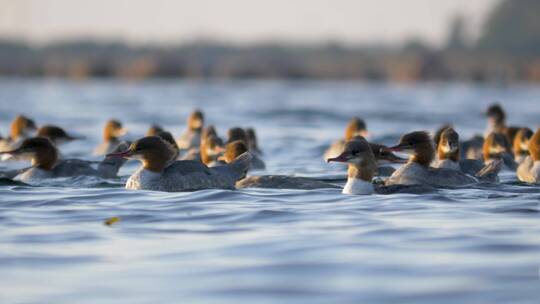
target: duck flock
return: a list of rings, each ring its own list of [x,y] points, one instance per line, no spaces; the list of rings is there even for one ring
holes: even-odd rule
[[[125,188],[172,192],[208,189],[231,189],[252,187],[286,189],[343,188],[343,193],[360,195],[393,193],[409,187],[422,186],[437,188],[460,187],[483,183],[498,183],[500,170],[513,170],[520,181],[532,184],[540,184],[540,127],[534,132],[526,126],[507,126],[505,112],[498,103],[488,107],[486,112],[487,126],[485,133],[463,141],[452,125],[444,125],[432,136],[428,131],[416,131],[402,135],[396,145],[389,147],[369,141],[369,134],[366,124],[361,118],[355,117],[347,125],[344,138],[333,143],[324,153],[324,159],[329,162],[345,163],[348,167],[347,181],[344,186],[306,177],[279,175],[250,175],[249,170],[265,169],[263,154],[258,145],[255,128],[229,128],[226,140],[219,137],[215,127],[205,124],[204,114],[199,110],[194,110],[188,118],[186,130],[178,139],[158,125],[151,125],[145,136],[133,142],[122,140],[127,131],[119,120],[109,120],[103,128],[103,142],[94,150],[94,154],[104,156],[101,161],[64,158],[58,148],[63,142],[81,139],[68,133],[59,126],[45,125],[38,127],[33,120],[22,115],[15,117],[11,124],[9,136],[0,140],[0,154],[2,161],[21,160],[31,160],[31,167],[0,172],[0,177],[35,185],[44,179],[79,176],[96,176],[104,178],[116,178],[120,168],[129,159],[141,161],[141,165],[127,180]],[[401,153],[409,154],[408,158],[399,157]]]

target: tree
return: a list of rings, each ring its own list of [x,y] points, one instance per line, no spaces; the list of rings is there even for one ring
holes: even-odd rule
[[[514,54],[519,54],[540,55],[540,1],[536,0],[504,0],[497,5],[491,13],[483,27],[477,46],[481,49]]]

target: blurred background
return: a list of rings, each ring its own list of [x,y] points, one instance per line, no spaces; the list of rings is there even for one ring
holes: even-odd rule
[[[198,1],[146,0],[131,1],[125,0],[0,0],[0,76],[33,77],[58,77],[76,79],[103,77],[134,79],[181,77],[186,78],[275,78],[298,79],[356,79],[370,81],[410,82],[425,81],[450,81],[489,83],[523,82],[540,83],[540,0],[410,0],[406,1],[332,0],[261,1],[257,0]]]

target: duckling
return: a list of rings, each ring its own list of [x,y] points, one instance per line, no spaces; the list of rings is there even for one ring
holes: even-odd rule
[[[33,120],[23,115],[17,115],[11,123],[10,128],[10,136],[6,138],[0,140],[0,151],[7,151],[15,148],[25,139],[29,137],[36,131],[37,127]]]
[[[36,136],[39,137],[43,137],[47,138],[57,146],[61,144],[75,140],[82,139],[82,137],[74,136],[69,134],[63,129],[57,126],[53,125],[45,125],[38,128]]]
[[[367,137],[369,135],[365,121],[358,117],[353,117],[349,122],[347,126],[345,131],[345,135],[344,139],[339,140],[333,143],[324,153],[323,158],[326,159],[334,157],[342,153],[346,143],[347,142],[352,140],[352,138],[358,135],[363,137]]]
[[[235,161],[230,164],[209,168],[199,161],[190,161],[186,160],[178,161],[174,159],[175,154],[171,146],[162,139],[156,136],[142,138],[136,141],[125,151],[111,154],[110,156],[119,156],[130,159],[136,159],[142,161],[142,166],[132,174],[126,183],[126,188],[131,189],[150,190],[172,192],[202,190],[203,189],[235,189],[235,185],[236,181],[244,177],[248,170],[251,157],[250,153],[245,153],[238,157]]]
[[[29,183],[34,183],[47,178],[81,176],[98,176],[104,178],[109,178],[116,177],[119,168],[124,164],[125,160],[121,158],[113,156],[108,156],[102,161],[98,163],[95,169],[93,165],[96,163],[77,159],[71,159],[59,160],[57,147],[47,138],[39,137],[25,139],[19,147],[13,150],[1,152],[3,154],[8,154],[30,159],[32,162],[32,167],[19,171],[13,179]],[[117,148],[126,148],[121,145]]]
[[[187,130],[177,139],[177,144],[180,149],[182,154],[186,152],[191,149],[198,149],[200,145],[201,135],[204,125],[204,114],[199,110],[194,110],[189,116],[187,122]]]
[[[112,119],[112,120],[107,121],[104,127],[103,132],[103,141],[94,151],[94,155],[104,155],[110,153],[116,149],[121,143],[120,138],[126,134],[127,134],[127,129],[125,129],[120,121]]]
[[[528,128],[521,128],[517,133],[514,139],[513,145],[513,149],[514,159],[517,164],[521,164],[529,155],[529,145],[530,139],[533,135],[533,131]]]
[[[532,183],[536,184],[540,183],[540,129],[539,127],[531,138],[530,138],[528,147],[529,155],[525,159],[519,166],[516,173],[519,180],[528,183]]]
[[[493,181],[493,172],[497,172],[500,168],[500,162],[493,162],[491,165],[480,172],[474,177],[467,175],[460,171],[441,168],[432,168],[430,165],[434,159],[434,146],[428,133],[424,131],[417,131],[406,134],[402,136],[398,145],[388,148],[391,151],[399,151],[411,153],[409,161],[394,172],[386,182],[386,185],[429,185],[438,187],[457,186],[472,184],[480,180]]]

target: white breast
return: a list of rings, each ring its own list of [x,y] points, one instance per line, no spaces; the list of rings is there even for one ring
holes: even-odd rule
[[[126,189],[152,189],[156,183],[159,183],[159,179],[161,175],[160,173],[153,172],[145,169],[141,167],[141,168],[134,172],[129,178],[126,183]]]
[[[31,168],[20,174],[15,177],[14,180],[19,181],[30,184],[39,182],[41,180],[52,177],[52,175],[50,172],[37,168]]]
[[[358,195],[366,195],[373,194],[374,192],[374,188],[372,183],[370,182],[355,178],[348,178],[347,182],[342,192],[343,194]]]

